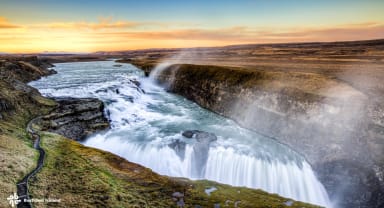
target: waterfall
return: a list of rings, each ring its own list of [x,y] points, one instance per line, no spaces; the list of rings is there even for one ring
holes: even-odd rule
[[[182,158],[173,149],[166,145],[160,145],[155,142],[147,144],[140,144],[129,142],[119,137],[99,134],[86,141],[86,145],[112,152],[131,161],[145,166],[150,168],[156,172],[165,175],[179,177],[184,177],[194,179],[206,179],[236,186],[242,186],[260,189],[286,197],[323,206],[330,207],[330,202],[326,191],[314,174],[309,164],[303,161],[299,164],[291,161],[287,162],[272,159],[268,160],[258,158],[254,156],[240,153],[231,147],[214,146],[210,147],[207,160],[205,165],[205,170],[200,177],[196,177],[194,159],[194,149],[192,145],[188,144]]]
[[[210,149],[205,176],[204,178],[220,182],[237,186],[243,186],[261,189],[271,193],[276,193],[280,195],[302,201],[329,207],[330,203],[326,190],[317,179],[312,170],[309,164],[304,161],[299,165],[293,162],[289,162],[285,163],[274,160],[264,160],[243,154],[239,154],[231,148],[218,147]]]
[[[133,66],[125,64],[121,67],[113,67],[114,61],[86,62],[57,64],[55,69],[59,73],[30,83],[43,94],[51,96],[94,97],[101,99],[106,105],[112,128],[106,132],[92,136],[85,141],[85,145],[112,152],[131,161],[150,168],[158,173],[171,176],[195,179],[207,179],[227,184],[261,189],[271,193],[276,193],[282,196],[305,202],[331,207],[329,199],[323,185],[319,182],[308,163],[299,155],[285,146],[239,126],[234,122],[204,109],[182,97],[168,93],[164,89],[153,84],[148,78],[144,78],[142,72]],[[218,140],[204,146],[198,146],[205,153],[197,152],[196,139],[189,139],[182,136],[182,131],[196,129],[214,133]],[[159,75],[171,63],[167,63],[157,67],[151,74],[150,80]],[[140,82],[139,86],[136,81]]]

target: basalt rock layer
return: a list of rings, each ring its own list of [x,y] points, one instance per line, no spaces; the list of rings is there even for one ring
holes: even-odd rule
[[[104,113],[104,106],[103,102],[97,99],[93,98],[55,98],[56,102],[58,103],[58,107],[49,114],[43,117],[40,122],[40,126],[42,127],[42,130],[48,131],[59,134],[71,139],[78,140],[82,140],[87,136],[100,130],[103,130],[109,127],[108,121]]]

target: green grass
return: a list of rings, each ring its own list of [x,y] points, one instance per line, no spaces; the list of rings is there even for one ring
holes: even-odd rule
[[[16,192],[16,183],[24,177],[30,171],[35,168],[38,155],[37,151],[33,149],[32,142],[25,130],[25,128],[29,120],[38,115],[47,113],[55,104],[55,102],[41,96],[37,95],[32,96],[23,92],[16,90],[3,80],[0,80],[0,99],[6,99],[12,106],[9,110],[1,112],[0,125],[0,199],[5,199],[12,193]],[[9,205],[7,200],[0,200],[0,207],[8,207]]]

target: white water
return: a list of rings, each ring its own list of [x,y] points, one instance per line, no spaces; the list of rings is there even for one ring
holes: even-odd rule
[[[147,78],[143,77],[143,72],[126,63],[121,67],[113,67],[114,61],[102,62],[64,63],[56,65],[57,74],[47,77],[30,84],[39,89],[42,94],[49,96],[94,97],[101,99],[105,102],[112,128],[105,132],[97,134],[86,140],[83,144],[112,152],[129,160],[146,166],[161,174],[172,176],[192,178],[192,179],[203,178],[237,186],[245,186],[253,188],[258,188],[290,198],[302,201],[330,207],[329,199],[325,190],[314,174],[310,166],[302,157],[291,150],[275,141],[240,127],[230,120],[216,115],[181,97],[167,92]],[[181,133],[186,130],[195,129],[211,132],[218,136],[218,140],[210,144],[207,160],[202,167],[196,167],[194,161],[202,159],[199,155],[194,152],[195,139],[184,138]],[[176,141],[185,144],[185,150],[181,144],[178,151],[169,146]],[[140,89],[130,80],[137,80],[141,82]]]

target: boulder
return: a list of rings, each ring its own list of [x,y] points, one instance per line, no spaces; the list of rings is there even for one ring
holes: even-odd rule
[[[196,139],[199,142],[205,143],[209,143],[213,141],[216,141],[217,139],[216,135],[212,133],[202,131],[198,130],[187,130],[182,133],[183,136],[187,138],[192,138],[194,135]]]

